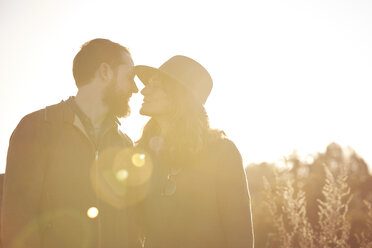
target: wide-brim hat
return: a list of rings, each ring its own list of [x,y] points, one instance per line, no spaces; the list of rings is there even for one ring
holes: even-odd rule
[[[178,83],[186,88],[195,98],[198,101],[202,104],[205,104],[213,86],[213,82],[211,77],[207,70],[200,64],[194,60],[188,57],[180,55],[178,55],[171,58],[164,63],[158,68],[143,65],[139,65],[135,67],[135,73],[145,86],[155,76],[162,78],[169,82]]]

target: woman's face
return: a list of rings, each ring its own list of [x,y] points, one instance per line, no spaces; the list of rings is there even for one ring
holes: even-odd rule
[[[155,78],[150,80],[148,84],[141,90],[141,93],[144,97],[142,106],[140,110],[140,114],[152,117],[168,116],[171,112],[171,103],[170,98],[167,94],[163,88],[162,82],[158,79]]]

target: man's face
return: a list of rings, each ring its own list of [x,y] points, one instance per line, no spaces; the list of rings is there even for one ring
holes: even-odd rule
[[[122,55],[123,63],[118,65],[116,68],[113,68],[114,74],[113,79],[105,88],[103,97],[103,101],[109,109],[109,112],[115,116],[120,117],[125,117],[130,113],[129,100],[133,93],[137,93],[138,89],[134,81],[134,66],[133,62],[129,54],[123,52]]]

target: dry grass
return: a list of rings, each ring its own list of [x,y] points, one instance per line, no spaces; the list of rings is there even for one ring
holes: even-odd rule
[[[283,178],[276,177],[278,179],[275,192],[274,193],[267,181],[264,182],[267,195],[267,204],[271,214],[274,219],[274,224],[277,230],[277,240],[279,244],[279,247],[284,248],[298,247],[303,248],[314,248],[314,232],[306,216],[306,204],[305,193],[300,189],[296,194],[293,185],[293,180],[283,180]]]
[[[360,247],[361,248],[372,248],[372,204],[366,201],[364,201],[365,204],[368,210],[367,229],[366,231],[361,233],[360,235],[356,235],[356,238]]]
[[[341,248],[349,248],[350,224],[347,218],[348,208],[351,198],[350,189],[347,183],[347,177],[344,169],[336,178],[327,167],[325,167],[326,175],[326,181],[322,191],[323,199],[318,199],[318,212],[319,220],[317,225],[312,226],[308,220],[306,213],[306,199],[304,191],[301,188],[295,189],[293,181],[290,177],[290,173],[283,173],[280,175],[276,174],[276,185],[273,187],[264,179],[265,190],[267,194],[266,202],[273,219],[276,230],[276,237],[277,247],[282,248]],[[359,238],[362,240],[368,240],[367,233]],[[371,242],[360,247],[367,248],[371,248]],[[371,211],[371,204],[368,209]]]
[[[319,247],[327,248],[331,248],[335,247],[340,248],[349,248],[350,224],[346,217],[348,210],[348,206],[351,200],[350,189],[347,183],[347,176],[345,171],[342,171],[338,177],[336,178],[327,167],[325,167],[326,177],[326,182],[323,188],[322,193],[324,197],[324,200],[318,200],[319,206],[319,228],[318,237]]]

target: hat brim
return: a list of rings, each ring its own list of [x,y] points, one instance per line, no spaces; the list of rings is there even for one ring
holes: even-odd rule
[[[147,85],[151,79],[155,77],[159,77],[159,78],[169,82],[173,82],[180,83],[180,82],[171,76],[167,73],[163,71],[153,67],[142,65],[137,65],[139,66],[135,66],[135,73],[140,80],[144,85]]]
[[[202,101],[198,99],[190,89],[188,89],[186,85],[173,77],[167,73],[159,69],[153,67],[142,65],[137,65],[139,66],[135,66],[135,74],[145,86],[150,82],[150,80],[154,78],[154,77],[158,78],[163,82],[165,82],[171,84],[175,84],[182,88],[185,92],[189,92],[190,96],[194,98],[195,100],[196,101],[203,105],[205,102]]]

